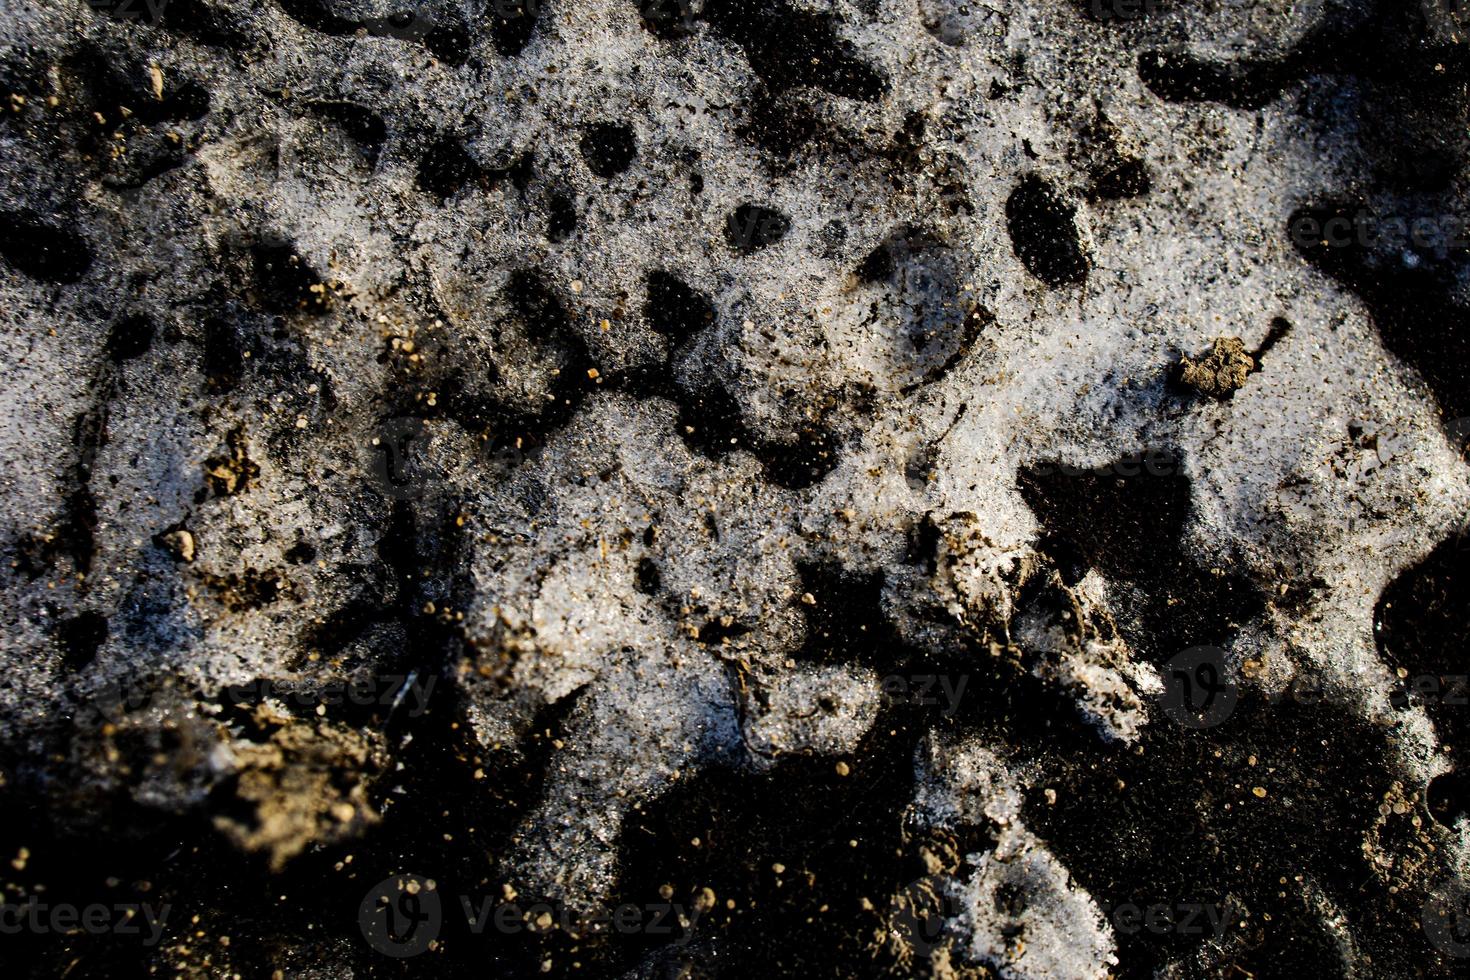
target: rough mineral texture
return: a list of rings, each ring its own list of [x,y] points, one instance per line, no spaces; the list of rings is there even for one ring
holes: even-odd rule
[[[19,977],[1105,978],[1458,977],[1470,956],[1470,467],[1470,11],[1450,0],[8,0],[0,15],[0,836],[0,974]]]

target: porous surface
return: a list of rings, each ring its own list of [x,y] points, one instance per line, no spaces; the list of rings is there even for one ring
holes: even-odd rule
[[[374,0],[14,0],[0,15],[0,483],[0,657],[0,898],[170,905],[160,942],[84,931],[0,934],[0,955],[26,976],[984,977],[1447,976],[1464,967],[1470,787],[1465,778],[1470,398],[1470,67],[1460,6],[1447,0],[1177,0],[419,0],[415,7]],[[681,933],[472,929],[464,914],[483,897],[570,914],[671,900],[687,913]],[[364,894],[403,875],[443,901],[434,944],[407,956],[358,921]],[[1120,908],[1215,912],[1211,930],[1136,927]],[[1228,687],[1223,714],[1178,711],[1181,682]]]

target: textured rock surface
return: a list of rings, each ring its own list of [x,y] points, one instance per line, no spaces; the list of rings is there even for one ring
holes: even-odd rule
[[[1470,953],[1466,671],[1470,293],[1470,67],[1457,3],[1018,0],[428,0],[406,7],[375,0],[16,0],[0,16],[0,304],[3,674],[0,678],[0,918],[38,903],[169,908],[156,933],[34,925],[0,933],[0,956],[25,975],[737,977],[1452,976]],[[587,916],[629,907],[677,925],[592,928]]]

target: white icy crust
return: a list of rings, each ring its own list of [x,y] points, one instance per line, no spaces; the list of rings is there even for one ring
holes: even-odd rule
[[[1385,712],[1389,674],[1375,655],[1370,618],[1380,589],[1463,523],[1470,497],[1466,468],[1446,443],[1423,382],[1385,352],[1361,304],[1298,257],[1282,230],[1291,211],[1364,169],[1348,152],[1323,157],[1352,119],[1324,105],[1310,133],[1290,100],[1323,94],[1310,79],[1259,112],[1162,102],[1140,84],[1133,51],[1064,2],[810,4],[843,13],[841,32],[893,85],[876,104],[796,92],[825,123],[867,149],[887,146],[912,113],[928,122],[921,169],[898,191],[877,153],[805,152],[777,174],[738,133],[732,108],[754,85],[744,54],[703,27],[676,52],[638,26],[636,5],[617,0],[545,1],[546,11],[519,59],[488,57],[472,76],[389,38],[323,38],[267,3],[235,12],[243,25],[278,42],[246,63],[142,27],[135,43],[169,89],[187,77],[210,81],[211,113],[179,128],[208,137],[191,161],[124,196],[89,185],[79,206],[98,261],[84,286],[59,288],[5,272],[0,449],[3,539],[55,530],[77,418],[90,409],[104,357],[96,310],[150,309],[163,327],[198,336],[187,305],[241,221],[266,223],[355,293],[330,316],[290,324],[312,371],[331,384],[336,404],[258,374],[207,413],[196,343],[162,343],[112,372],[108,435],[92,470],[99,517],[91,575],[5,579],[0,730],[11,740],[73,710],[72,698],[132,672],[171,674],[205,688],[283,674],[306,629],[365,594],[390,511],[370,476],[370,438],[389,378],[381,331],[436,330],[494,347],[508,269],[541,268],[604,372],[658,360],[669,343],[637,314],[649,267],[669,268],[712,298],[719,318],[678,369],[727,379],[753,432],[780,440],[834,402],[841,462],[816,487],[783,491],[739,448],[717,463],[689,454],[668,403],[594,396],[544,450],[504,480],[450,422],[433,422],[427,454],[466,511],[477,597],[463,624],[486,658],[510,658],[509,695],[465,682],[477,739],[511,745],[538,706],[584,691],[518,855],[528,879],[584,902],[611,883],[611,849],[622,815],[694,765],[763,763],[777,751],[839,753],[855,745],[874,715],[871,672],[788,663],[802,639],[798,558],[887,572],[886,611],[916,646],[945,637],[913,609],[936,604],[970,630],[1013,607],[1008,577],[1034,560],[1037,524],[1015,487],[1018,468],[1045,459],[1094,466],[1149,445],[1177,445],[1193,484],[1189,547],[1208,565],[1236,568],[1273,590],[1327,583],[1306,614],[1267,610],[1230,652],[1263,661],[1279,683],[1297,669],[1327,673],[1364,714]],[[1021,173],[1041,174],[1075,197],[1085,177],[1068,162],[1075,131],[1103,113],[1154,176],[1148,196],[1078,206],[1077,223],[1094,268],[1083,287],[1049,290],[1024,270],[1007,237],[1003,205]],[[578,232],[560,245],[508,181],[437,202],[416,188],[407,122],[470,134],[469,151],[490,165],[507,149],[535,149],[538,181],[567,187],[578,200]],[[1119,649],[1053,652],[1044,662],[1102,730],[1125,741],[1137,736],[1152,675]],[[1180,356],[1227,334],[1258,347],[1277,315],[1293,326],[1233,399],[1162,418],[1162,381]],[[1255,54],[1288,46],[1326,0],[1271,14],[1241,0],[1215,20],[1174,8],[1137,27],[1209,54],[1227,37],[1255,38]],[[914,297],[983,304],[996,320],[941,380],[909,390],[930,366],[908,337]],[[24,1],[6,14],[2,40],[60,51],[111,31],[81,5]],[[903,295],[851,280],[860,258],[907,226],[943,243]],[[112,616],[156,608],[145,635],[114,629],[80,677],[62,666],[52,620],[84,608]],[[390,126],[377,168],[296,100],[348,94],[374,107]],[[590,176],[575,143],[582,126],[614,117],[634,126],[639,156],[611,182]],[[242,494],[192,503],[203,465],[238,424],[260,477]],[[288,570],[292,593],[261,609],[225,610],[199,580],[250,568]],[[725,216],[753,200],[791,215],[786,238],[748,257],[723,242]],[[14,125],[0,132],[0,174],[45,200],[54,171]],[[927,514],[942,530],[940,574],[931,582],[901,563],[906,529]],[[152,535],[186,518],[200,546],[194,564],[178,565],[149,543]],[[642,532],[652,524],[667,604],[634,588]],[[426,284],[450,322],[420,323],[393,297],[406,282]],[[723,647],[698,645],[689,630],[726,614],[752,630]],[[1432,773],[1430,728],[1421,713],[1403,751],[1418,778]],[[1055,882],[1060,872],[1014,831],[1025,881]],[[1058,931],[1082,913],[1058,893],[1041,921]],[[871,385],[877,411],[867,421],[845,400],[851,385]],[[771,693],[765,709],[741,715],[741,677]],[[1353,443],[1352,422],[1394,435],[1371,454]],[[976,955],[991,956],[992,924],[974,911]],[[319,549],[318,561],[291,567],[284,553],[301,540]],[[505,384],[537,398],[546,379],[511,372]],[[946,181],[962,182],[969,209],[943,205]],[[838,710],[816,719],[809,698],[826,696]],[[1047,964],[1044,938],[1017,963]],[[1093,583],[1087,601],[1106,611],[1106,584]],[[631,313],[601,331],[622,294]],[[906,475],[931,447],[930,477]]]
[[[931,734],[920,750],[918,788],[911,813],[918,826],[945,828],[966,824],[991,827],[998,840],[993,850],[964,856],[963,868],[945,882],[945,889],[960,901],[967,959],[991,965],[1003,978],[1021,980],[1103,980],[1116,963],[1114,934],[1090,894],[1072,881],[1068,871],[1021,820],[1021,792],[1004,762],[975,738],[957,743]]]

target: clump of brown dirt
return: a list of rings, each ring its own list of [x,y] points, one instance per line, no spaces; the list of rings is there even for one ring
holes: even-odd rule
[[[1205,395],[1224,399],[1244,385],[1247,377],[1255,368],[1255,362],[1245,348],[1243,341],[1237,337],[1218,337],[1213,341],[1211,352],[1196,360],[1186,355],[1181,358],[1180,369],[1182,382]]]
[[[365,733],[327,722],[310,723],[292,720],[263,705],[254,712],[254,721],[263,728],[275,728],[266,741],[231,746],[239,769],[234,793],[239,805],[233,813],[215,816],[215,826],[245,850],[268,852],[271,866],[275,871],[313,842],[332,842],[348,836],[380,818],[367,799],[368,775],[381,768],[384,747]]]

